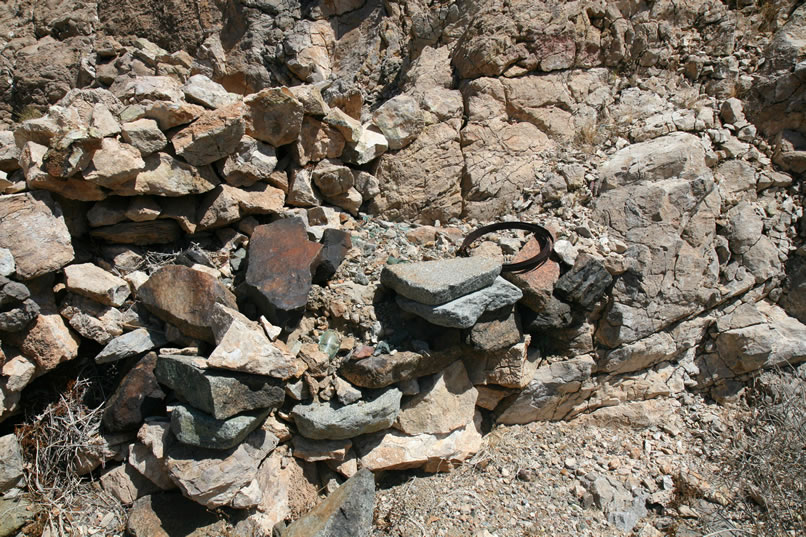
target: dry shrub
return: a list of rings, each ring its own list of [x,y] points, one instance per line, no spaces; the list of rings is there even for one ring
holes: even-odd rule
[[[122,532],[125,515],[119,501],[104,491],[89,477],[80,477],[86,471],[90,460],[103,458],[105,446],[99,434],[102,415],[102,405],[92,409],[84,402],[90,383],[86,380],[79,380],[70,384],[57,401],[47,406],[42,413],[16,428],[23,452],[28,492],[34,502],[41,507],[37,520],[26,529],[26,535],[37,535],[44,532],[52,536],[80,535],[89,529],[102,530],[106,535]]]
[[[806,535],[806,375],[803,366],[800,372],[764,373],[748,396],[751,411],[725,453],[726,470],[732,481],[738,507],[752,523],[751,529],[755,535],[774,536]]]

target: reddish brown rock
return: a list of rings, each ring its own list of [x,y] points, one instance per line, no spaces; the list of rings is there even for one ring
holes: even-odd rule
[[[145,356],[126,374],[113,394],[107,401],[103,417],[103,426],[107,432],[119,432],[138,429],[146,417],[156,415],[160,412],[165,395],[158,385],[154,372],[157,359],[156,353],[152,352]]]
[[[531,309],[537,312],[543,311],[551,300],[554,287],[560,275],[560,268],[558,263],[550,259],[538,268],[522,273],[514,273],[510,272],[502,274],[506,279],[520,288],[523,292],[522,302]],[[532,258],[540,252],[540,246],[536,239],[531,238],[513,259],[510,263],[517,263]]]
[[[138,290],[137,295],[151,312],[160,318],[176,326],[184,334],[192,338],[214,342],[213,332],[210,327],[210,318],[214,304],[219,303],[237,310],[234,296],[213,277],[209,274],[179,265],[168,265],[156,271]]]
[[[305,116],[302,125],[300,136],[293,148],[294,156],[299,165],[303,166],[310,162],[316,162],[326,158],[339,158],[345,146],[344,136],[335,128],[309,116]]]
[[[250,241],[248,267],[245,284],[249,295],[255,302],[266,317],[274,324],[286,327],[296,326],[304,310],[312,283],[312,268],[322,246],[308,240],[304,224],[300,218],[288,218],[255,228]]]
[[[74,259],[74,252],[70,236],[61,209],[48,192],[33,192],[0,197],[0,247],[10,250],[16,263],[16,273],[19,278],[25,280],[60,269]]]

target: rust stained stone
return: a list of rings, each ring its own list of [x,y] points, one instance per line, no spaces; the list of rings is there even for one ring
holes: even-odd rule
[[[519,273],[503,273],[502,276],[522,290],[523,296],[521,302],[534,311],[539,312],[544,311],[552,298],[553,289],[560,275],[560,268],[558,263],[549,258],[544,264],[530,271]],[[541,249],[539,243],[535,238],[531,238],[511,261],[512,264],[527,260],[539,254]]]
[[[218,303],[237,310],[235,297],[212,275],[180,265],[168,265],[157,270],[137,291],[138,296],[152,313],[163,320],[172,323],[186,336],[214,343],[214,336],[209,324],[214,304]]]
[[[250,240],[248,266],[245,283],[250,296],[264,314],[273,324],[285,327],[292,327],[297,324],[304,310],[312,283],[312,273],[315,269],[314,265],[323,245],[308,240],[304,224],[300,218],[286,218],[269,224],[256,227]]]

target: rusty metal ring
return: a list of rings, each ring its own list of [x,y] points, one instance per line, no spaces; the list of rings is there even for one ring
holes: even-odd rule
[[[511,222],[501,222],[483,226],[471,232],[465,239],[457,251],[457,255],[467,256],[469,246],[480,237],[488,233],[504,230],[523,230],[531,232],[537,240],[540,246],[540,252],[533,257],[521,262],[502,265],[501,272],[526,272],[534,269],[545,263],[548,259],[553,249],[553,244],[554,240],[552,234],[545,228],[539,225],[520,221],[515,221]]]

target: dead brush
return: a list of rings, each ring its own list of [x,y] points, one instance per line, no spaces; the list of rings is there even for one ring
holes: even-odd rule
[[[79,474],[86,473],[88,461],[102,456],[104,447],[99,434],[103,407],[90,408],[84,402],[90,384],[89,380],[78,380],[70,384],[58,401],[51,404],[39,415],[18,427],[16,432],[23,451],[28,492],[35,503],[41,507],[37,520],[26,529],[25,535],[47,535],[51,537],[83,534],[94,527],[108,535],[122,533],[125,517],[124,509],[117,499],[101,489],[98,483]]]
[[[806,373],[802,367],[800,371],[773,374],[766,373],[766,380],[775,379],[753,391],[748,399],[750,404],[749,415],[734,436],[725,453],[726,475],[732,480],[738,508],[751,523],[750,529],[757,535],[772,536],[806,535]]]

